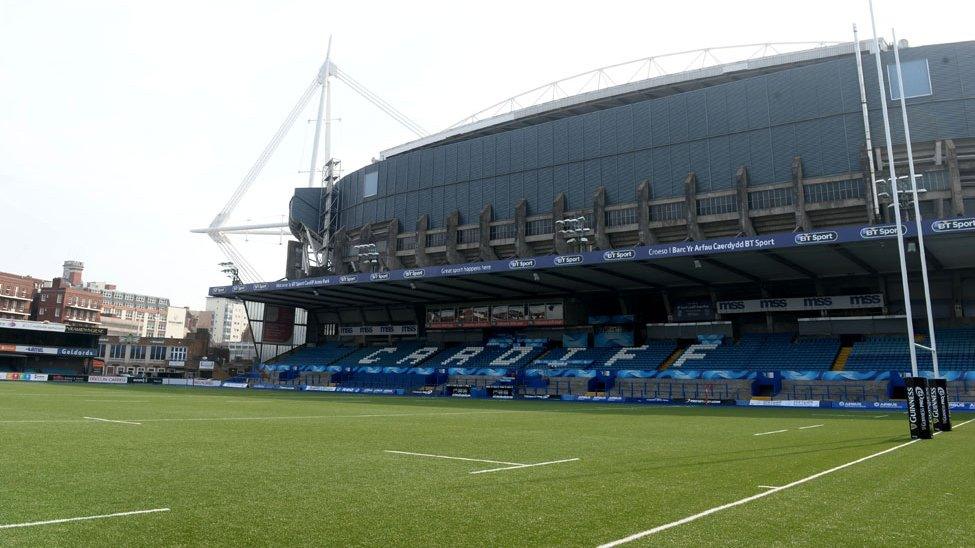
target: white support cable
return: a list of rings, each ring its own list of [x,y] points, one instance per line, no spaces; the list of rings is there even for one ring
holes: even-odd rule
[[[227,203],[210,224],[210,228],[220,228],[239,203],[243,196],[254,182],[277,147],[288,133],[297,118],[306,107],[320,84],[318,74],[309,85],[289,113],[286,118],[246,175]]]
[[[333,73],[337,78],[388,115],[419,137],[427,136],[427,132],[420,125],[413,121],[404,114],[360,83],[339,67],[332,64]]]

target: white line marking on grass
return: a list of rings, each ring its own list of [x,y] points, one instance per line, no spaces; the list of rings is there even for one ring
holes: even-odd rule
[[[790,488],[795,487],[821,477],[863,462],[892,452],[920,441],[920,439],[915,439],[896,446],[871,454],[861,458],[814,474],[782,486],[772,488],[766,491],[736,501],[712,508],[690,516],[610,542],[601,545],[597,548],[610,548],[644,538],[649,536],[699,519],[724,510],[745,504]],[[960,427],[975,420],[971,419],[955,425],[955,428]],[[936,431],[934,435],[941,434]]]
[[[67,518],[32,522],[13,524],[8,524],[0,525],[0,529],[6,529],[27,527],[45,525],[57,524],[80,521],[119,517],[172,511],[170,508],[158,508],[156,509],[142,510],[90,516]]]
[[[114,423],[126,424],[133,425],[141,425],[141,423],[139,422],[120,420],[113,420],[101,418],[93,417],[89,417],[85,416],[84,419],[103,422]]]
[[[357,418],[410,417],[419,417],[426,416],[435,417],[451,415],[492,414],[509,413],[532,412],[519,410],[497,410],[491,411],[454,412],[436,413],[408,413],[374,414],[336,415],[290,416],[226,417],[204,417],[132,419],[125,421],[110,421],[114,422],[129,422],[136,423],[159,422],[193,422],[210,421],[291,420],[330,419]],[[81,419],[35,419],[33,420],[0,420],[0,424],[37,423],[70,423],[87,422]],[[92,420],[105,420],[100,419],[85,417]]]
[[[435,417],[454,415],[486,414],[509,413],[520,412],[517,410],[509,411],[481,411],[459,412],[429,413],[407,413],[373,414],[331,415],[285,416],[232,417],[200,417],[178,418],[165,418],[133,419],[131,420],[142,422],[205,421],[237,421],[260,420],[298,420],[321,419],[362,418],[412,417],[420,417],[424,416]]]
[[[759,485],[756,487],[760,488],[769,489],[774,489],[778,488],[776,486],[764,485]]]
[[[758,433],[753,434],[753,436],[761,436],[779,433],[785,432],[789,431],[786,429],[782,429],[784,430],[779,430],[766,432]]]
[[[813,425],[800,427],[797,429],[801,430],[806,429],[816,428],[824,426],[823,424],[816,424],[818,425]]]
[[[389,453],[405,455],[426,457],[435,458],[456,460],[478,462],[482,462],[496,464],[501,464],[519,466],[527,466],[527,465],[520,463],[471,458],[449,456],[411,452],[391,450],[384,450],[384,452]]]
[[[579,458],[569,458],[571,459],[566,459],[530,464],[524,464],[499,468],[480,470],[470,472],[470,474],[477,474],[488,473],[507,470],[535,467],[548,465],[568,462],[579,461]]]
[[[890,416],[888,415],[879,415],[871,417],[875,419],[878,418],[882,418]]]

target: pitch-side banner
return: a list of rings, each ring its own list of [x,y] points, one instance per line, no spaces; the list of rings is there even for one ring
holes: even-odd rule
[[[295,311],[294,307],[271,305],[267,304],[264,310],[263,336],[260,342],[274,344],[290,344],[293,339]]]
[[[272,282],[262,282],[210,288],[209,295],[218,296],[296,288],[309,288],[394,281],[409,281],[445,277],[452,277],[500,272],[526,271],[588,265],[716,255],[728,253],[807,247],[869,241],[880,241],[896,238],[897,230],[894,225],[866,225],[828,228],[799,233],[787,232],[755,236],[722,238],[689,242],[676,242],[620,249],[591,251],[567,255],[550,255],[528,258],[510,259],[461,264],[420,267],[384,272],[337,275]],[[975,217],[928,221],[923,227],[925,235],[960,234],[975,232]],[[916,235],[915,223],[907,223],[902,229],[907,237]]]
[[[717,311],[721,314],[750,313],[784,311],[805,311],[879,308],[884,306],[883,294],[861,294],[857,295],[787,298],[777,298],[746,300],[717,301]]]

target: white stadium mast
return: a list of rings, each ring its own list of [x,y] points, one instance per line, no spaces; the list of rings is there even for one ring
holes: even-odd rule
[[[312,150],[308,186],[315,186],[315,173],[323,172],[322,183],[328,193],[337,178],[331,172],[337,163],[331,156],[331,80],[336,78],[419,137],[425,137],[427,132],[419,125],[343,71],[332,61],[330,36],[326,58],[315,77],[302,94],[223,208],[214,218],[208,227],[195,229],[190,232],[208,234],[228,259],[237,266],[241,280],[245,282],[258,281],[262,279],[255,267],[245,258],[227,236],[231,234],[256,235],[279,235],[289,226],[288,222],[227,225],[231,215],[258,177],[275,151],[301,114],[307,107],[316,91],[320,91],[319,104]],[[327,160],[323,170],[317,165],[323,124],[324,128],[324,156]]]

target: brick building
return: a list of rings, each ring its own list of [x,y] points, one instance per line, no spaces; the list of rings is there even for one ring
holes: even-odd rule
[[[149,337],[136,338],[132,337],[105,336],[100,339],[97,355],[104,363],[104,375],[124,374],[152,376],[199,376],[201,359],[208,356],[210,349],[210,337],[207,331],[201,330],[180,339]]]
[[[31,317],[33,300],[45,281],[33,277],[0,272],[0,318],[5,319],[27,320]]]
[[[42,287],[37,298],[36,319],[43,322],[63,323],[68,325],[99,326],[101,321],[102,295],[71,285],[66,278],[55,278],[52,282],[50,287]]]

